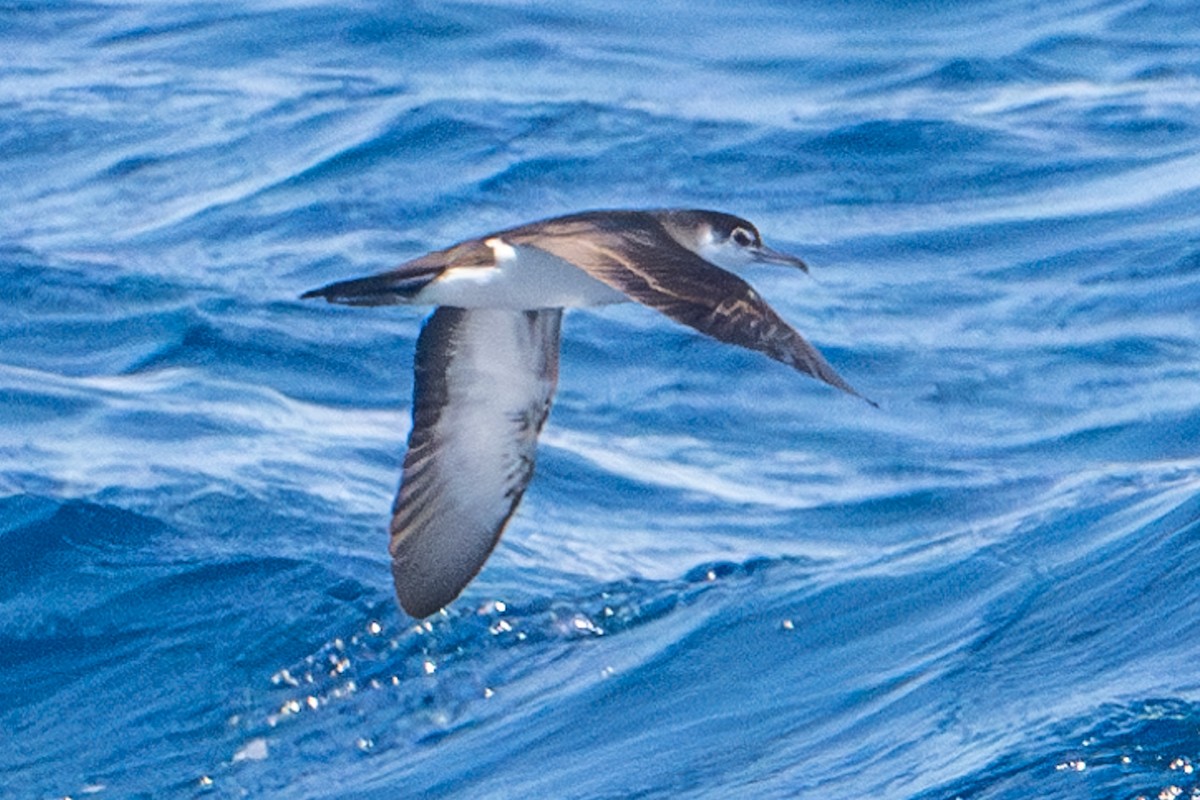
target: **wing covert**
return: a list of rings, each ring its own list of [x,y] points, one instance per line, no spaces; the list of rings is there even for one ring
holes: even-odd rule
[[[807,340],[778,315],[749,284],[739,277],[707,261],[667,236],[652,216],[631,213],[627,215],[580,215],[542,223],[535,232],[525,235],[520,227],[504,234],[506,241],[540,248],[587,271],[593,277],[673,319],[718,340],[757,351],[850,394],[860,396]]]

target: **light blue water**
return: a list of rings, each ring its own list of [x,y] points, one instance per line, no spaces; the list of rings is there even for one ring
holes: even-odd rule
[[[0,798],[254,797],[691,798],[1171,798],[1200,795],[1200,391],[1200,9],[1191,2],[775,3],[278,3],[0,3]],[[560,384],[533,485],[495,556],[448,614],[418,628],[394,604],[384,533],[408,426],[412,351],[421,313],[298,302],[299,292],[525,220],[589,207],[712,206],[751,218],[771,243],[809,260],[814,277],[763,269],[747,276],[880,410],[838,394],[756,354],[714,344],[640,307],[568,315]]]

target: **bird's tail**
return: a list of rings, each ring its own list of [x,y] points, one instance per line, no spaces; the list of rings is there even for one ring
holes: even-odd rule
[[[323,287],[308,291],[301,295],[301,299],[322,298],[331,303],[360,306],[399,305],[410,304],[415,296],[438,275],[438,271],[421,272],[399,269],[365,277],[336,282]]]

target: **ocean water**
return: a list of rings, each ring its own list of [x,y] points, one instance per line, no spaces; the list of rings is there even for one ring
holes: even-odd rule
[[[1200,5],[1149,0],[657,3],[108,2],[0,3],[0,798],[1157,798],[1200,797],[1200,380]],[[559,392],[525,501],[484,571],[445,613],[418,625],[394,604],[385,531],[409,423],[412,353],[423,310],[341,308],[296,299],[302,291],[512,224],[590,207],[716,207],[753,219],[770,244],[806,258],[813,275],[762,268],[745,275],[878,409],[754,354],[711,342],[640,306],[568,313]]]

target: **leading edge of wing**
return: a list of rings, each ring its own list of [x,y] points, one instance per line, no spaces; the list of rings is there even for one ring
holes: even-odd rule
[[[844,380],[813,345],[797,332],[743,279],[707,261],[650,226],[659,224],[650,217],[630,217],[619,231],[598,229],[584,216],[542,223],[534,236],[518,228],[504,234],[505,241],[539,248],[571,263],[638,302],[715,339],[763,353],[829,385],[874,405]]]

